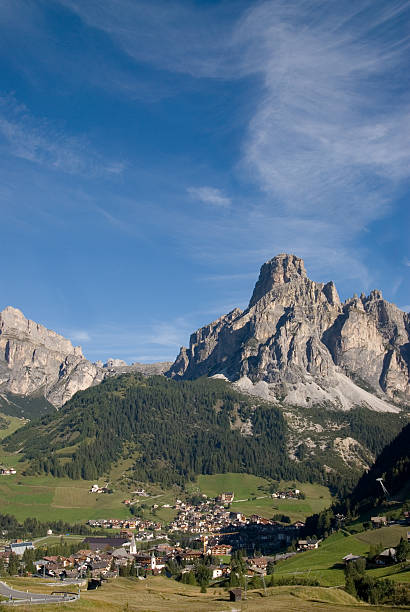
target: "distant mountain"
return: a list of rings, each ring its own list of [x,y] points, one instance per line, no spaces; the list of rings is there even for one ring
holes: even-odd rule
[[[170,363],[146,364],[133,363],[130,367],[124,361],[112,359],[105,364],[101,362],[93,363],[85,358],[79,346],[74,347],[69,340],[45,327],[26,318],[21,311],[10,306],[0,312],[0,410],[10,415],[18,412],[17,406],[21,405],[24,416],[33,417],[50,408],[50,404],[59,408],[79,390],[83,390],[100,383],[104,378],[126,372],[139,371],[148,374],[161,374],[170,367]]]
[[[179,355],[167,374],[177,379],[194,379],[201,376],[224,376],[245,392],[278,402],[305,407],[323,406],[348,410],[356,406],[365,406],[378,412],[400,412],[400,405],[410,405],[410,316],[382,298],[380,291],[374,290],[367,296],[354,297],[341,304],[334,282],[318,283],[307,278],[303,260],[294,255],[280,254],[263,265],[247,310],[237,309],[191,334],[189,349],[182,346]]]
[[[304,480],[331,485],[340,491],[352,486],[381,450],[402,427],[404,416],[393,413],[377,413],[364,408],[356,408],[348,412],[323,410],[291,413],[291,408],[240,393],[227,381],[203,377],[193,381],[175,381],[162,376],[145,376],[135,373],[106,378],[101,384],[79,392],[59,410],[31,422],[3,441],[5,448],[29,462],[28,473],[48,473],[75,478],[95,479],[109,473],[113,463],[121,457],[134,460],[125,476],[141,482],[154,481],[168,487],[174,483],[183,484],[198,474],[230,472],[245,472],[267,477]]]

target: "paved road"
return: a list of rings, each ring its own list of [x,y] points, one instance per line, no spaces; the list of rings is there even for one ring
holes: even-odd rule
[[[73,601],[78,599],[78,595],[67,594],[51,595],[39,593],[32,593],[24,591],[20,591],[12,588],[8,586],[5,582],[0,581],[0,594],[13,600],[31,600],[34,602],[59,603],[63,601]],[[3,604],[7,604],[9,602],[2,602]]]

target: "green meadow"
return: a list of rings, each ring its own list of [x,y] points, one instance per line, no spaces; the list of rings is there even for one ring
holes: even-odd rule
[[[196,489],[210,497],[214,497],[223,492],[234,492],[235,496],[230,509],[249,515],[254,513],[270,519],[274,514],[280,513],[288,515],[292,521],[303,520],[308,516],[321,510],[331,505],[331,495],[328,489],[324,486],[307,483],[303,483],[292,481],[282,481],[276,485],[281,489],[285,489],[294,485],[305,494],[306,498],[302,500],[294,499],[282,499],[272,498],[269,492],[270,483],[266,479],[247,474],[225,473],[227,474],[205,475],[198,476]]]
[[[350,553],[357,555],[366,556],[369,551],[371,543],[366,536],[373,534],[369,531],[362,534],[353,535],[340,531],[323,541],[318,549],[300,553],[285,561],[278,563],[275,569],[275,576],[292,575],[303,575],[318,579],[322,586],[337,586],[344,585],[344,566],[343,557]],[[399,565],[390,567],[368,570],[369,575],[379,578],[387,577],[400,582],[410,582],[410,569],[404,569]],[[385,529],[392,531],[383,533],[384,547],[393,546],[400,537],[399,529],[405,531],[405,527],[396,529],[392,526]]]

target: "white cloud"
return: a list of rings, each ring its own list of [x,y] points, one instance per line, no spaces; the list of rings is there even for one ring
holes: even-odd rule
[[[410,267],[410,260],[406,258],[405,258],[403,263],[404,263],[405,266]]]
[[[282,250],[289,250],[305,256],[314,268],[347,277],[355,275],[367,286],[369,278],[358,239],[371,222],[387,214],[397,192],[410,176],[410,100],[401,90],[408,65],[409,42],[405,25],[409,14],[410,1],[359,0],[353,3],[341,3],[334,0],[272,0],[241,4],[234,21],[231,5],[222,3],[199,8],[185,2],[174,3],[121,0],[87,4],[78,0],[59,0],[64,6],[77,13],[88,26],[104,31],[132,59],[172,73],[184,73],[193,77],[232,80],[252,78],[247,93],[247,115],[238,174],[261,190],[265,201],[256,218],[248,203],[236,206],[228,225],[213,226],[208,236],[223,236],[222,246],[213,251],[208,242],[194,245],[201,257],[221,257],[221,249],[236,262],[247,257],[269,257]],[[197,187],[188,189],[191,196],[214,206],[229,207],[231,200],[213,187]],[[247,231],[247,224],[253,225],[253,234]]]
[[[355,12],[348,15],[351,21],[349,28],[344,28],[347,15],[333,4],[333,10],[317,14],[323,2],[301,3],[276,1],[264,2],[249,10],[234,35],[238,43],[246,46],[246,66],[258,72],[263,80],[263,89],[258,97],[243,148],[244,165],[265,191],[275,197],[290,212],[303,216],[315,216],[341,221],[347,230],[354,231],[387,212],[393,189],[410,176],[410,106],[407,100],[396,95],[392,70],[399,72],[407,57],[404,40],[370,40],[370,25],[364,14],[358,26],[358,14],[369,7],[368,2],[361,2]],[[373,19],[380,22],[388,17],[376,7]]]
[[[228,208],[231,204],[231,199],[223,194],[219,189],[206,186],[201,187],[191,187],[186,190],[192,198],[196,199],[204,203],[214,205],[214,206]]]

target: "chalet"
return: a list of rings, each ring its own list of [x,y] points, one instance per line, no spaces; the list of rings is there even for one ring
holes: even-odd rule
[[[373,527],[375,528],[379,528],[387,525],[387,518],[384,516],[378,516],[376,517],[371,517],[371,522]]]
[[[298,540],[297,547],[298,550],[308,550],[317,549],[319,545],[320,540],[313,540],[307,539],[305,540]]]
[[[263,572],[266,572],[268,560],[266,557],[255,557],[257,558],[248,559],[248,564],[251,569],[259,570]]]
[[[212,573],[211,577],[213,578],[211,579],[216,579],[222,577],[224,574],[223,569],[220,567],[218,566],[213,565],[209,566],[209,570],[210,569]]]
[[[12,475],[16,474],[16,470],[13,468],[7,468],[1,467],[0,470],[0,475]]]
[[[212,546],[210,550],[212,556],[219,556],[230,555],[232,551],[232,546],[230,545],[222,544],[219,544]]]
[[[180,556],[181,560],[186,561],[192,561],[196,559],[200,559],[202,556],[202,552],[203,551],[199,550],[186,549],[186,550],[182,552],[179,556]]]
[[[358,555],[354,555],[351,553],[342,558],[346,566],[347,565],[352,562],[357,560],[363,558],[362,556]]]
[[[232,502],[234,499],[234,492],[222,492],[215,500],[223,503],[232,503]]]
[[[388,548],[384,550],[379,554],[374,557],[374,562],[378,565],[384,566],[388,565],[392,565],[396,563],[397,563],[396,552],[395,548]]]
[[[88,566],[91,572],[92,577],[96,577],[100,575],[104,575],[109,571],[111,566],[111,562],[101,560],[99,561],[92,561]]]

